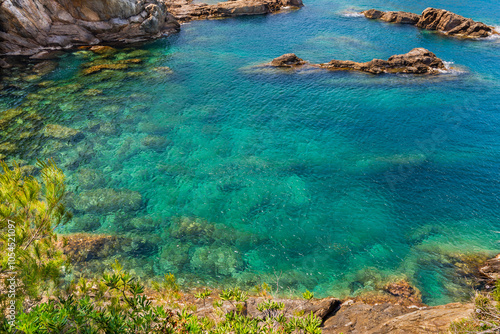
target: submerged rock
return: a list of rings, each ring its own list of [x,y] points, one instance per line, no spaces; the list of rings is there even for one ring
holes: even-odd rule
[[[105,213],[110,212],[123,211],[127,212],[139,210],[142,205],[142,197],[140,193],[127,189],[121,190],[117,190],[109,188],[98,189],[85,191],[78,195],[73,204],[74,208],[79,211],[86,212]]]
[[[400,55],[395,55],[386,60],[375,59],[369,62],[361,63],[350,61],[333,60],[328,63],[320,64],[320,67],[330,70],[352,70],[366,72],[374,74],[389,73],[427,74],[437,74],[442,72],[446,68],[442,60],[438,58],[435,54],[424,48],[415,48],[406,54]]]
[[[431,8],[427,8],[419,15],[407,12],[384,12],[374,9],[372,9],[362,12],[368,19],[378,19],[383,21],[404,24],[411,24],[423,29],[430,30],[436,30],[450,36],[457,36],[471,38],[478,38],[487,37],[496,34],[500,34],[494,28],[481,22],[477,22],[469,18],[467,18],[446,10]]]
[[[77,130],[71,128],[56,124],[49,124],[45,126],[43,133],[47,137],[54,138],[64,140],[68,140],[72,142],[76,142],[81,141],[84,137],[83,133]]]
[[[291,67],[298,66],[302,65],[306,63],[305,61],[298,57],[293,53],[288,53],[290,54],[285,54],[272,60],[270,64],[271,66],[278,67]]]

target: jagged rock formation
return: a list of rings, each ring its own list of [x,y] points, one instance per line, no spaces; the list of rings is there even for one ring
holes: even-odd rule
[[[58,49],[81,45],[89,45],[101,43],[125,44],[145,41],[179,29],[179,23],[167,12],[164,0],[89,0],[85,1],[77,0],[3,0],[0,6],[0,54],[17,54],[32,55],[43,49]]]
[[[404,24],[411,24],[423,29],[430,30],[436,30],[446,35],[473,38],[478,38],[487,37],[496,34],[500,34],[493,27],[456,14],[446,10],[431,8],[427,8],[419,15],[413,13],[403,12],[383,12],[378,10],[372,9],[362,12],[368,19],[378,19],[383,21]]]
[[[363,12],[366,18],[373,19],[378,19],[386,22],[390,22],[402,24],[410,24],[415,25],[420,19],[420,15],[412,13],[406,12],[396,11],[391,11],[385,12],[374,9],[368,10]]]
[[[257,15],[266,14],[278,11],[284,7],[291,7],[298,8],[303,6],[302,0],[231,0],[211,5],[200,3],[192,3],[192,0],[174,0],[168,3],[168,11],[180,22],[186,22],[194,20],[218,18],[226,17],[252,15]]]
[[[438,74],[443,72],[446,68],[442,60],[438,58],[435,54],[424,48],[416,48],[405,54],[392,56],[388,60],[374,59],[368,62],[362,63],[351,61],[337,60],[333,60],[329,62],[312,66],[318,67],[330,70],[351,70],[365,72],[374,74],[389,73],[427,74]],[[293,67],[304,65],[306,62],[299,58],[294,54],[286,54],[275,59],[267,65],[275,67]]]

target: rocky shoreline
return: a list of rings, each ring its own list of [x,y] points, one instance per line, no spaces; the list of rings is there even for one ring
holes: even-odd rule
[[[446,68],[442,60],[433,53],[426,49],[422,48],[416,48],[405,54],[392,56],[388,60],[374,59],[372,61],[361,63],[347,60],[332,60],[328,63],[316,64],[309,64],[312,66],[334,71],[356,71],[365,72],[373,74],[392,73],[419,74],[439,74],[444,72]],[[283,55],[272,60],[267,66],[287,68],[304,66],[308,63],[292,53]]]
[[[469,18],[467,18],[446,10],[431,8],[426,8],[421,15],[408,12],[396,11],[391,11],[385,12],[374,9],[367,10],[362,12],[366,18],[379,20],[392,23],[403,24],[409,24],[425,30],[438,31],[448,36],[470,38],[482,38],[489,37],[493,35],[500,35],[493,26],[489,26],[481,22],[477,22]]]

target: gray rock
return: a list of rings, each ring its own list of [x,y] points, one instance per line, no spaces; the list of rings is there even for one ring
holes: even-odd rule
[[[165,0],[91,0],[82,2],[74,0],[5,0],[0,3],[0,22],[2,29],[0,36],[3,40],[0,46],[0,54],[31,55],[39,54],[39,57],[46,57],[40,51],[67,48],[80,45],[91,45],[101,43],[107,43],[122,44],[140,42],[160,37],[166,33],[178,31],[179,25],[175,19],[167,12]]]

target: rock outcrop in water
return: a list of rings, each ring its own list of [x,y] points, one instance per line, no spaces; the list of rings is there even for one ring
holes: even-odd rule
[[[438,58],[435,54],[424,48],[416,48],[405,54],[392,56],[387,60],[373,59],[372,61],[361,63],[351,61],[333,60],[325,64],[320,64],[320,67],[332,70],[353,70],[371,73],[373,74],[390,73],[426,74],[437,74],[446,69],[442,60]]]
[[[285,54],[272,60],[271,65],[275,67],[290,67],[299,66],[305,64],[306,62],[292,53],[288,53],[290,54]]]
[[[411,24],[423,29],[430,30],[436,30],[450,36],[454,36],[470,38],[479,38],[488,37],[495,34],[499,34],[494,28],[481,22],[477,22],[469,18],[464,17],[446,10],[431,8],[427,8],[419,15],[407,12],[395,12],[391,11],[387,12],[383,12],[375,9],[372,9],[362,12],[368,19],[378,19],[383,21],[404,24]]]
[[[365,72],[374,74],[391,73],[424,74],[438,74],[447,69],[442,60],[433,53],[426,49],[422,48],[416,48],[405,54],[392,56],[388,60],[374,59],[372,61],[361,63],[347,60],[332,60],[329,62],[310,66],[318,67],[330,70],[348,70]],[[273,60],[267,65],[275,67],[298,67],[307,63],[293,54],[286,54]]]
[[[207,19],[211,19],[227,17],[253,15],[260,15],[275,12],[285,7],[299,8],[303,6],[302,0],[231,0],[211,5],[200,3],[192,3],[192,0],[174,0],[168,3],[167,7],[169,12],[180,22],[186,22],[194,20]]]
[[[143,1],[129,0],[91,0],[87,1],[73,0],[3,0],[0,6],[0,36],[3,41],[0,45],[0,54],[32,55],[43,49],[58,49],[81,45],[91,45],[101,43],[124,44],[146,41],[179,30],[179,23],[167,12],[166,3],[162,0],[147,0]]]
[[[420,15],[412,13],[406,12],[396,11],[391,11],[385,12],[374,9],[368,10],[363,12],[366,18],[373,19],[378,19],[386,22],[390,22],[402,24],[410,24],[415,25],[420,19]]]

